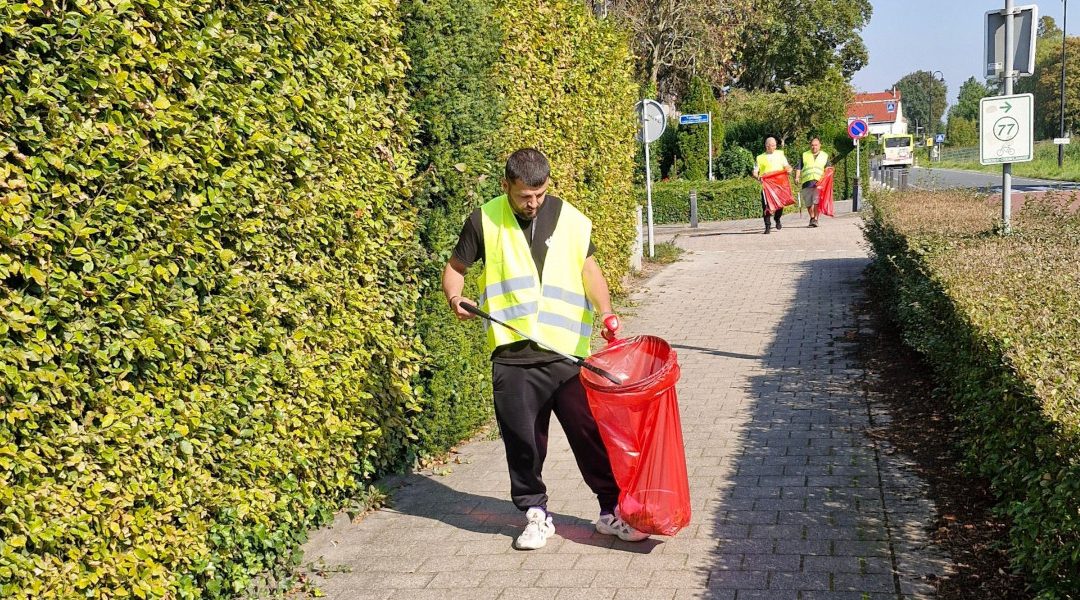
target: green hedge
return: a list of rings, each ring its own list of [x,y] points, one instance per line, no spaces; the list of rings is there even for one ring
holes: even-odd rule
[[[189,3],[170,0],[93,3],[76,0],[69,3],[0,4],[0,187],[0,573],[0,596],[7,598],[230,597],[255,575],[278,564],[306,533],[374,473],[392,467],[409,443],[408,420],[419,409],[411,388],[419,353],[414,320],[420,247],[407,182],[415,169],[407,147],[413,132],[403,82],[407,65],[391,0]]]
[[[480,202],[499,193],[499,162],[493,142],[503,119],[503,103],[495,85],[494,66],[499,59],[503,32],[492,25],[494,0],[408,0],[400,6],[411,64],[408,85],[413,101],[410,109],[419,124],[416,146],[418,169],[416,198],[421,209],[423,243],[429,251],[421,272],[421,298],[416,322],[425,353],[415,387],[424,407],[413,424],[417,438],[410,450],[409,463],[425,455],[440,453],[473,433],[492,416],[490,365],[480,322],[462,324],[450,315],[441,288],[441,275],[466,217]],[[477,299],[476,273],[466,281],[465,294]]]
[[[404,468],[469,436],[490,414],[490,383],[480,327],[454,321],[438,289],[439,274],[466,213],[496,193],[502,163],[509,151],[531,144],[549,152],[555,171],[555,190],[593,216],[599,258],[616,289],[627,268],[632,235],[633,86],[627,41],[611,22],[599,22],[578,2],[366,0],[313,3],[178,3],[171,1],[67,4],[0,4],[0,87],[0,248],[0,587],[3,598],[232,597],[262,573],[285,570],[305,535],[378,475]]]
[[[1074,598],[1080,596],[1080,383],[1080,246],[1080,215],[1063,212],[1044,201],[1030,200],[1014,217],[1015,235],[998,236],[997,206],[982,197],[950,193],[913,193],[876,197],[866,231],[875,257],[873,273],[876,288],[884,292],[909,344],[926,355],[964,428],[968,469],[990,479],[1002,513],[1011,518],[1010,554],[1016,567],[1033,580],[1040,598]]]
[[[692,182],[679,180],[654,184],[652,189],[653,217],[655,224],[688,223],[690,218],[689,194],[692,189],[697,190],[698,206],[698,217],[700,221],[738,220],[761,217],[761,185],[751,176],[739,179],[710,182],[706,181]],[[646,191],[643,186],[634,190],[639,203],[644,206],[646,202]]]
[[[634,168],[636,126],[633,109],[637,96],[627,35],[611,19],[597,20],[585,4],[576,0],[497,0],[497,23],[504,33],[502,59],[496,67],[499,88],[506,101],[506,119],[497,138],[503,158],[518,147],[531,146],[543,150],[552,161],[553,192],[572,203],[592,219],[596,257],[614,291],[618,292],[629,269],[629,259],[635,237],[634,225],[635,203],[631,182]]]

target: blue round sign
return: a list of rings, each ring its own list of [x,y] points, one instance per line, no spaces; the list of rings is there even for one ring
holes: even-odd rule
[[[862,119],[853,119],[848,126],[848,135],[853,139],[858,139],[864,137],[867,133],[868,129],[868,125],[866,121]]]

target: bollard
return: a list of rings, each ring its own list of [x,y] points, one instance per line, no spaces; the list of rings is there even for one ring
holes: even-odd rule
[[[697,191],[692,189],[690,192],[690,228],[698,228],[698,214],[697,195]]]

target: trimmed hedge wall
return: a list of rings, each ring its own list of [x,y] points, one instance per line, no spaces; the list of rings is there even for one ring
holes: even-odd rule
[[[611,22],[599,22],[577,2],[375,0],[221,4],[165,0],[92,4],[78,0],[69,4],[0,4],[0,87],[0,374],[0,596],[16,598],[220,598],[236,596],[261,574],[286,569],[302,539],[377,475],[401,469],[470,435],[491,413],[487,359],[478,325],[454,321],[439,290],[439,275],[466,213],[497,192],[498,175],[508,151],[532,144],[550,153],[558,192],[593,216],[599,259],[617,289],[633,240],[631,180],[635,97],[627,42]]]
[[[420,408],[411,390],[419,352],[414,322],[420,252],[408,181],[415,169],[407,146],[412,135],[404,78],[407,65],[391,0],[247,2],[75,2],[0,5],[0,158],[0,374],[0,595],[6,598],[231,597],[261,571],[274,568],[306,534],[374,473],[388,469],[409,443],[408,418]]]
[[[421,210],[423,243],[430,251],[423,264],[417,326],[425,353],[415,387],[424,407],[412,425],[417,437],[406,458],[409,465],[425,455],[440,453],[470,435],[493,416],[489,358],[479,320],[463,324],[450,315],[441,287],[441,275],[467,215],[484,200],[501,193],[497,184],[501,175],[494,139],[504,117],[503,102],[495,86],[494,67],[500,57],[503,32],[492,25],[495,0],[408,0],[400,6],[405,28],[405,40],[412,63],[407,83],[413,100],[411,110],[419,125],[415,147],[418,160],[416,197]],[[465,294],[477,299],[477,269],[466,281]]]
[[[688,223],[690,218],[689,191],[694,188],[698,193],[698,217],[702,221],[737,220],[761,217],[761,185],[750,176],[739,179],[709,182],[705,181],[692,182],[679,180],[654,184],[652,191],[654,224]],[[639,187],[634,190],[639,204],[644,206],[646,202],[646,191],[644,187]]]
[[[1034,582],[1040,598],[1075,598],[1080,596],[1080,382],[1080,237],[1080,216],[1054,208],[1051,202],[1031,200],[1015,215],[1013,236],[998,236],[998,206],[985,198],[954,193],[896,194],[876,197],[866,231],[875,259],[872,273],[877,287],[884,292],[909,344],[926,355],[964,428],[968,469],[990,479],[1001,512],[1011,518],[1010,553],[1015,566]]]
[[[624,277],[629,273],[629,259],[635,236],[634,225],[635,203],[632,187],[636,127],[633,108],[637,98],[628,39],[612,20],[597,20],[583,2],[572,0],[498,0],[497,22],[504,32],[502,59],[496,67],[499,88],[506,101],[506,119],[497,137],[501,158],[522,146],[532,146],[544,151],[552,162],[552,193],[568,200],[592,219],[596,258],[614,292],[620,291]]]

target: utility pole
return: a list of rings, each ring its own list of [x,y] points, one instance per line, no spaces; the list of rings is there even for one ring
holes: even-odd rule
[[[1060,100],[1060,138],[1065,138],[1065,125],[1064,121],[1065,109],[1065,85],[1066,63],[1066,36],[1067,14],[1067,0],[1063,0],[1062,42],[1061,63]],[[1063,168],[1064,144],[1058,144],[1058,167]]]

